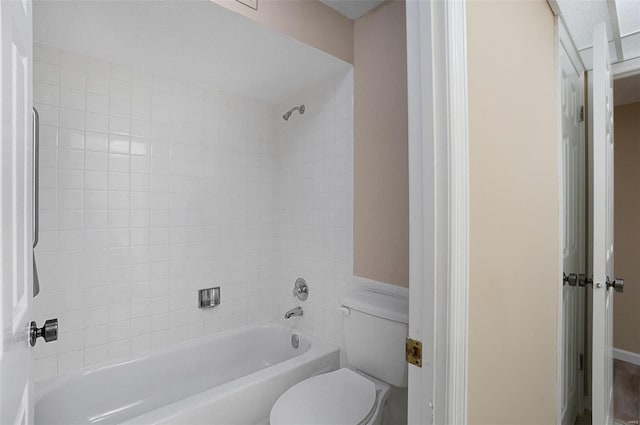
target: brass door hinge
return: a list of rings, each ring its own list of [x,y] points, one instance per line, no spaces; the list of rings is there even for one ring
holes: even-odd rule
[[[422,367],[422,343],[419,341],[411,338],[407,338],[406,343],[406,358],[407,362],[414,365],[418,367]]]

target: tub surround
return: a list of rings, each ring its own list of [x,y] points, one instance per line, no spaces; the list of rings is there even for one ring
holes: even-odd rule
[[[41,219],[40,243],[36,252],[42,292],[34,301],[35,321],[58,317],[61,331],[57,342],[35,346],[35,378],[38,380],[106,361],[126,357],[190,339],[254,323],[270,321],[274,318],[273,279],[275,275],[273,227],[273,183],[277,116],[271,105],[199,86],[38,44],[34,48],[34,98],[41,117],[40,181]],[[198,309],[198,289],[220,285],[222,305],[206,310]]]
[[[342,347],[341,318],[336,314],[340,296],[352,278],[352,97],[353,87],[351,70],[319,83],[287,102],[276,106],[65,51],[36,43],[34,67],[34,97],[41,116],[41,240],[37,252],[42,292],[34,301],[37,323],[54,316],[60,320],[60,340],[35,346],[35,378],[39,380],[115,359],[121,359],[201,336],[277,319],[294,306],[291,289],[297,277],[304,277],[312,288],[309,300],[302,302],[305,316],[291,318],[290,325]],[[198,309],[198,289],[220,285],[222,303],[213,309]],[[306,104],[305,115],[294,115],[286,123],[281,117],[292,105]]]
[[[304,315],[287,319],[285,324],[343,348],[342,318],[338,310],[341,297],[352,281],[353,259],[353,71],[347,71],[328,81],[320,82],[302,92],[292,96],[278,107],[281,115],[295,105],[305,104],[305,115],[293,114],[287,122],[280,118],[277,128],[275,186],[275,214],[276,260],[277,268],[274,290],[279,320],[284,321],[284,313],[300,304],[304,310]],[[305,302],[292,297],[292,288],[297,277],[304,277],[309,287],[309,297]]]

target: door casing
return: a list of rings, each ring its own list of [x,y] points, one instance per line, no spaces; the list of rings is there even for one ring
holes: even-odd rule
[[[468,272],[468,152],[466,18],[466,2],[427,2],[408,0],[406,9],[407,25],[410,218],[410,312],[409,336],[423,342],[423,368],[409,365],[409,423],[467,423],[467,362]]]

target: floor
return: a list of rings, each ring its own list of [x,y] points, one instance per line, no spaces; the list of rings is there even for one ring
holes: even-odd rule
[[[640,425],[640,367],[639,366],[614,359],[614,409],[615,425]],[[586,411],[576,419],[576,425],[592,425],[591,412]]]
[[[617,422],[627,425],[638,425],[640,420],[640,366],[635,365],[614,359],[614,416]]]
[[[584,414],[579,415],[577,419],[576,420],[575,425],[592,425],[592,419],[591,412],[587,410],[586,410],[582,413]]]

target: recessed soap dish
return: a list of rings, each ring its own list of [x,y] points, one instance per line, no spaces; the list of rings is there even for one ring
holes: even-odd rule
[[[212,308],[220,304],[220,287],[214,287],[212,288],[201,289],[197,292],[199,292],[199,303],[198,305],[200,309]]]

